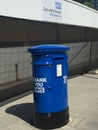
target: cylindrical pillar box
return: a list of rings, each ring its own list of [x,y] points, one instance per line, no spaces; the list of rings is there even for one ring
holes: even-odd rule
[[[35,109],[34,124],[37,128],[44,129],[49,129],[58,128],[65,125],[69,122],[69,115],[68,102],[67,83],[68,69],[68,65],[67,61],[68,57],[66,53],[69,49],[69,47],[61,45],[57,45],[48,44],[44,45],[41,45],[32,47],[27,50],[32,54],[33,60],[32,64],[33,72],[33,82],[34,84],[33,89],[34,101]]]

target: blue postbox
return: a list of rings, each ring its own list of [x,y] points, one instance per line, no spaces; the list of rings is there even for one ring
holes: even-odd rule
[[[46,45],[42,45],[34,46],[28,49],[28,50],[32,55],[33,63],[32,61],[33,75],[33,88],[34,102],[35,108],[34,125],[39,128],[42,129],[49,129],[58,128],[65,125],[69,122],[69,115],[68,102],[67,83],[68,69],[68,65],[67,61],[68,57],[66,53],[69,49],[69,47],[68,46],[58,45],[48,44],[44,44]]]

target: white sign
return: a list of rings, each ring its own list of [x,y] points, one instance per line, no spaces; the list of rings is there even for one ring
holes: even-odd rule
[[[61,64],[57,64],[56,66],[56,70],[57,74],[56,75],[57,77],[62,76],[62,65]]]
[[[62,22],[62,0],[42,0],[42,16],[43,20],[47,21],[56,22]]]

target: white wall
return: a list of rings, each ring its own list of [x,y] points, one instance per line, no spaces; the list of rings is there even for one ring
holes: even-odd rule
[[[0,15],[14,17],[18,18],[22,18],[36,20],[41,20],[41,14],[40,10],[41,6],[41,0],[0,0]]]
[[[96,11],[92,9],[78,3],[73,1],[65,0],[63,3],[64,8],[63,9],[63,23],[77,25],[92,27],[98,28],[98,11]]]
[[[8,16],[17,18],[21,18],[33,20],[44,21],[42,15],[42,9],[41,11],[42,5],[41,0],[0,0],[0,15],[3,16]],[[63,6],[62,13],[62,21],[59,23],[67,24],[83,26],[98,28],[98,11],[96,11],[80,4],[76,2],[69,0],[62,0],[62,8]],[[47,19],[46,21],[48,21]]]

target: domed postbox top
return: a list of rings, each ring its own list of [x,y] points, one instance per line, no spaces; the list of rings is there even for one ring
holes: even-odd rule
[[[29,52],[33,54],[44,54],[57,53],[63,53],[69,50],[70,48],[68,46],[53,44],[45,44],[43,45],[33,46],[27,50],[29,51]]]

